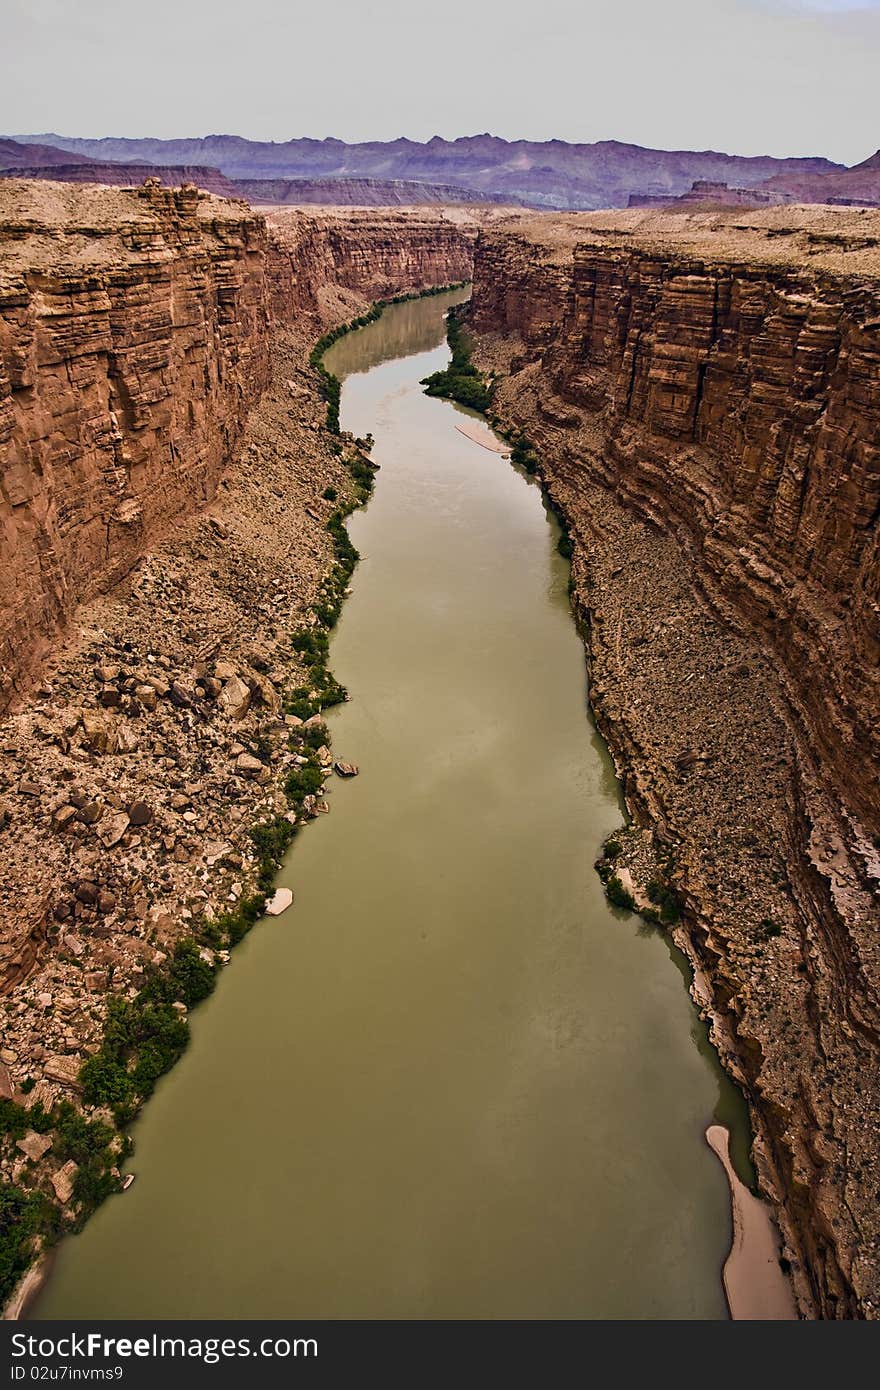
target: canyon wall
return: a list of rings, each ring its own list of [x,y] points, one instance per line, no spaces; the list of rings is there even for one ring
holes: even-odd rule
[[[357,314],[366,300],[469,277],[474,229],[437,213],[279,215],[272,229],[243,203],[205,196],[192,187],[125,190],[9,180],[0,188],[0,710],[23,689],[78,604],[113,587],[176,521],[208,503],[240,441],[247,415],[268,381],[270,323],[308,319],[317,338],[326,319],[345,318],[345,289]]]
[[[206,503],[238,442],[248,409],[267,381],[269,305],[265,278],[266,228],[245,205],[200,196],[194,188],[172,191],[151,185],[135,192],[10,180],[2,185],[0,324],[0,707],[8,703],[78,604],[115,584],[175,518]]]
[[[703,240],[696,226],[690,243],[671,247],[604,236],[551,252],[527,232],[484,233],[476,250],[473,328],[520,339],[517,365],[539,361],[549,394],[601,421],[606,437],[603,478],[635,507],[685,531],[700,560],[706,583],[760,631],[782,661],[809,714],[810,728],[828,764],[874,835],[880,832],[880,804],[868,770],[875,756],[880,691],[880,279],[857,263],[849,274],[810,265],[808,257],[763,262]],[[837,234],[856,254],[863,249],[868,228],[850,218]],[[772,245],[787,234],[782,213],[766,229]]]
[[[880,215],[778,209],[744,213],[613,213],[566,219],[513,219],[480,232],[468,324],[479,365],[499,372],[491,410],[504,430],[529,440],[545,484],[571,531],[575,601],[589,619],[590,701],[615,757],[633,822],[620,841],[638,902],[650,908],[652,877],[671,883],[684,916],[672,932],[695,966],[695,993],[707,1010],[716,1047],[750,1102],[760,1183],[776,1206],[800,1306],[804,1314],[843,1318],[880,1316],[880,1239],[876,1195],[880,1182],[880,879],[878,777],[878,499],[880,495]]]
[[[304,211],[278,208],[266,214],[270,230],[269,259],[270,300],[277,320],[287,323],[293,315],[307,314],[319,319],[327,315],[327,304],[346,290],[370,301],[432,286],[467,280],[471,275],[476,227],[471,216],[463,210],[430,211],[417,209]]]

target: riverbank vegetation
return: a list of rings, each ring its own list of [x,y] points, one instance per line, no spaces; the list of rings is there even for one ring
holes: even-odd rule
[[[648,865],[644,864],[644,845],[639,832],[625,828],[606,839],[596,866],[596,870],[605,887],[606,895],[612,906],[638,914],[645,921],[664,927],[675,926],[681,919],[681,901],[668,879],[673,867],[670,860],[659,864],[652,858],[651,874],[647,876]],[[649,900],[639,902],[620,877],[620,864],[625,865],[630,880],[644,884],[644,895]]]
[[[326,427],[331,434],[338,436],[340,432],[339,413],[341,382],[324,364],[323,358],[331,346],[344,336],[377,321],[386,308],[393,305],[450,292],[464,287],[469,282],[461,281],[375,301],[368,310],[361,315],[328,331],[317,342],[310,353],[309,362],[319,377],[321,394],[327,405]]]
[[[491,390],[472,361],[470,344],[462,325],[459,310],[462,306],[454,306],[447,315],[447,340],[451,353],[451,359],[448,367],[421,380],[427,395],[453,400],[485,414],[491,404]]]

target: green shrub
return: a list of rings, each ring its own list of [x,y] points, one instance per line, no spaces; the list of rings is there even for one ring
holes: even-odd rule
[[[606,895],[609,901],[613,906],[630,911],[635,911],[636,905],[633,897],[616,875],[611,875],[606,884]]]
[[[307,796],[319,794],[323,786],[324,771],[316,760],[294,768],[288,774],[285,784],[285,793],[289,802],[297,809],[301,807],[304,800]]]
[[[529,473],[533,475],[537,473],[539,468],[539,460],[531,444],[525,435],[521,435],[514,443],[511,450],[511,461],[522,467]]]
[[[36,1241],[41,1238],[47,1243],[53,1243],[61,1228],[61,1215],[57,1206],[40,1191],[27,1191],[11,1183],[0,1182],[0,1303],[5,1303],[31,1261]]]
[[[423,379],[421,383],[429,396],[451,399],[485,414],[491,404],[491,391],[472,362],[470,346],[455,309],[449,311],[447,322],[447,339],[451,352],[451,359],[448,367]]]
[[[647,895],[650,901],[656,905],[659,910],[659,920],[668,926],[677,923],[680,918],[680,907],[676,893],[670,887],[653,878],[647,885]]]

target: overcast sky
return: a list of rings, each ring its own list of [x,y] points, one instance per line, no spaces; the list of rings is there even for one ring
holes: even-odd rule
[[[70,135],[189,136],[223,132],[263,139],[334,135],[347,140],[446,137],[490,131],[508,138],[594,140],[613,138],[663,148],[713,148],[735,153],[820,154],[850,164],[880,147],[880,0],[547,0],[295,0],[4,0],[0,56],[0,134],[55,132]]]

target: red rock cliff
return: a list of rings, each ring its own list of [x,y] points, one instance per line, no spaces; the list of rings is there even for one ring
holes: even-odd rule
[[[268,381],[271,321],[312,320],[316,337],[325,322],[347,317],[345,291],[357,292],[356,314],[366,300],[466,278],[470,272],[474,229],[440,212],[278,213],[269,237],[264,219],[244,204],[152,185],[135,191],[11,180],[0,182],[0,711],[22,689],[78,604],[114,586],[175,520],[208,503],[241,437],[247,414]]]
[[[688,531],[708,584],[763,634],[783,662],[808,711],[813,737],[874,834],[880,832],[880,804],[868,768],[876,757],[876,724],[880,695],[880,280],[870,261],[870,239],[859,215],[841,214],[830,232],[799,232],[791,213],[769,214],[741,247],[729,225],[715,238],[692,220],[664,248],[657,232],[614,236],[567,229],[565,250],[536,243],[528,231],[484,232],[476,246],[473,327],[515,336],[520,342],[519,362],[540,360],[544,381],[556,399],[600,418],[606,434],[605,477],[635,508]]]
[[[5,704],[78,603],[113,585],[176,517],[202,505],[212,496],[225,463],[239,441],[247,410],[267,382],[269,309],[265,276],[266,232],[262,220],[243,205],[199,196],[195,189],[168,190],[152,187],[133,192],[13,181],[2,185],[0,319],[0,705]]]
[[[468,279],[471,275],[476,227],[467,213],[408,209],[343,209],[306,211],[279,208],[266,213],[270,230],[269,267],[272,309],[281,322],[302,313],[322,316],[328,297],[350,290],[370,300]]]
[[[719,1052],[750,1101],[761,1186],[775,1201],[801,1309],[827,1318],[877,1317],[880,1306],[880,1227],[876,1198],[880,1176],[880,882],[877,721],[880,445],[880,215],[790,208],[748,213],[620,214],[513,220],[482,231],[475,252],[474,293],[468,321],[481,365],[502,369],[492,406],[506,429],[525,431],[574,540],[573,593],[590,620],[591,702],[615,756],[636,828],[628,832],[673,884],[685,914],[675,938],[692,958]]]

